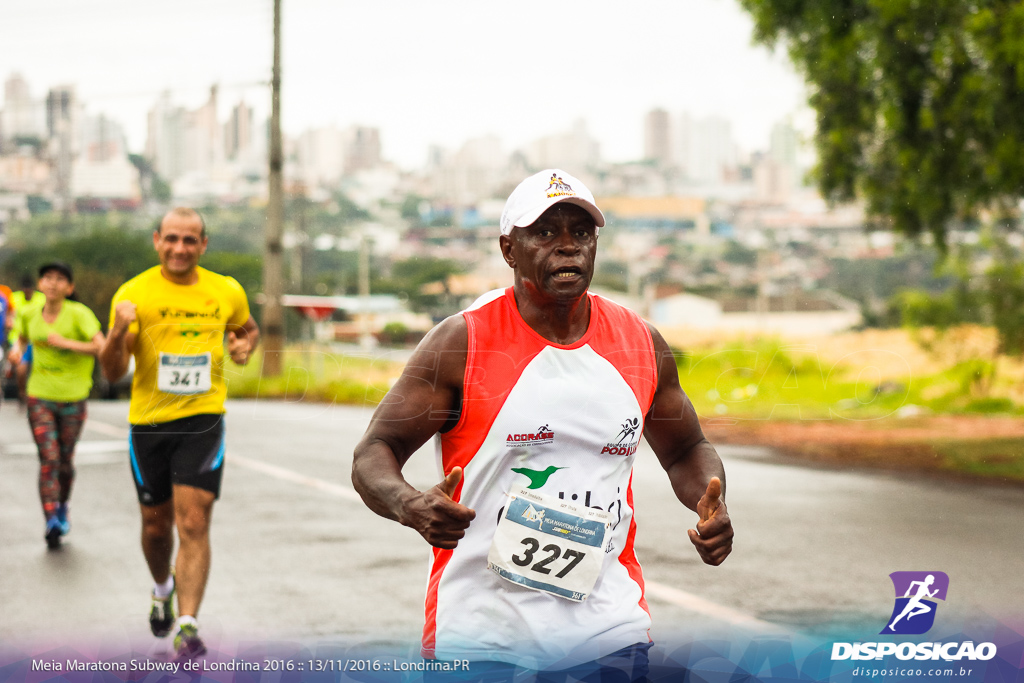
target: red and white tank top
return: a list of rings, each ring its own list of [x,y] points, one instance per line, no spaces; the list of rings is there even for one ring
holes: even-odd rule
[[[569,346],[549,342],[527,325],[518,312],[512,288],[486,294],[462,314],[468,326],[468,351],[460,419],[453,429],[437,438],[439,477],[456,465],[464,468],[464,477],[454,497],[478,514],[455,550],[433,549],[422,647],[425,658],[505,661],[532,668],[558,668],[597,658],[637,642],[648,642],[650,624],[641,569],[633,550],[635,531],[631,485],[632,464],[657,384],[655,355],[649,329],[635,313],[591,293],[589,327],[582,338]],[[543,493],[608,511],[613,518],[600,575],[589,599],[579,604],[506,581],[488,570],[487,555],[508,490],[528,485]]]

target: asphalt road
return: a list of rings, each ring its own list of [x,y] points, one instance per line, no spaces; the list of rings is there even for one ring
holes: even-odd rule
[[[702,565],[685,535],[696,516],[677,503],[653,454],[645,446],[639,451],[634,481],[638,526],[637,553],[646,575],[655,640],[693,633],[785,631],[821,635],[845,630],[877,635],[893,607],[893,589],[887,574],[900,570],[940,570],[950,575],[950,592],[942,615],[953,625],[978,618],[1019,619],[1024,613],[1024,555],[1020,552],[1024,510],[1024,491],[1005,487],[916,479],[910,476],[806,468],[781,461],[765,448],[720,447],[728,477],[728,501],[737,536],[733,554],[719,569]],[[214,648],[253,642],[341,642],[414,649],[421,627],[428,549],[417,533],[369,513],[348,482],[352,451],[370,416],[369,409],[270,401],[229,401],[227,472],[213,523],[213,567],[200,618],[205,636]],[[90,402],[89,420],[76,457],[78,475],[72,501],[72,531],[60,552],[46,551],[36,485],[38,463],[25,415],[8,401],[0,412],[0,647],[36,651],[60,643],[90,644],[95,652],[118,648],[159,655],[170,646],[149,636],[147,618],[150,582],[138,544],[140,523],[127,457],[126,402]],[[411,459],[406,474],[413,484],[425,488],[438,480],[430,445]]]

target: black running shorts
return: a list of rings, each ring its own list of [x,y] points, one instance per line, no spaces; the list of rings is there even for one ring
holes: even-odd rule
[[[161,505],[172,497],[172,485],[186,485],[209,491],[219,498],[225,450],[223,414],[200,414],[154,425],[131,425],[129,443],[131,467],[139,501],[143,506]]]

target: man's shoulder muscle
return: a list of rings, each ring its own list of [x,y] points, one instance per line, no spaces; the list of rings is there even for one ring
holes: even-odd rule
[[[467,322],[461,313],[447,318],[436,326],[428,333],[417,347],[407,367],[427,370],[434,367],[438,378],[449,383],[461,384],[465,368],[469,343]]]

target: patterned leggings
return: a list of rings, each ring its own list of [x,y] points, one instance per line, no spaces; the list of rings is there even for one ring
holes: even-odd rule
[[[64,403],[28,397],[27,402],[28,418],[38,450],[40,462],[39,491],[44,514],[47,518],[56,515],[58,504],[68,502],[75,473],[72,460],[76,443],[86,418],[86,400]]]

